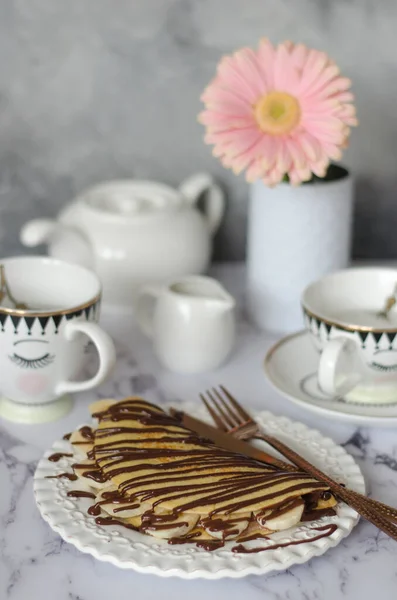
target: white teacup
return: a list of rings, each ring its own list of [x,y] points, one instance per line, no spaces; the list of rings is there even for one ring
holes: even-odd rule
[[[101,295],[101,286],[96,274],[82,267],[46,257],[17,257],[0,260],[4,266],[6,280],[14,298],[27,305],[28,309],[7,308],[11,302],[4,302],[0,306],[0,386],[2,397],[0,401],[0,415],[12,420],[23,422],[42,422],[58,418],[70,410],[71,400],[64,394],[91,389],[100,384],[107,376],[115,363],[115,350],[111,338],[97,325]],[[74,381],[86,362],[85,350],[88,340],[92,341],[99,355],[99,368],[94,377],[84,381]]]
[[[343,396],[347,401],[359,403],[385,404],[397,402],[397,306],[392,308],[387,318],[378,315],[384,308],[386,299],[393,294],[397,281],[397,269],[373,268],[348,269],[325,277],[307,287],[302,296],[302,302],[307,330],[311,333],[314,344],[321,354],[318,371],[318,381],[322,391],[331,396]]]

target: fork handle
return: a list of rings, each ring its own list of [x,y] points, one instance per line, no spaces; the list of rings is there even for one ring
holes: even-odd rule
[[[365,503],[371,507],[372,509],[380,511],[385,517],[387,517],[395,523],[397,524],[397,510],[392,507],[371,498],[366,497],[359,493],[349,489],[348,491],[350,495],[358,500],[365,498]]]
[[[308,466],[303,467],[303,460],[308,465],[307,461],[300,456],[301,462],[299,467],[298,462],[292,458],[292,454],[294,451],[288,448],[289,453],[288,457],[285,451],[280,450],[282,444],[286,450],[286,446],[277,440],[275,440],[279,445],[278,447],[272,442],[270,437],[265,434],[259,433],[253,439],[260,439],[266,442],[292,461],[294,464],[287,463],[280,460],[280,468],[290,472],[295,472],[303,469],[309,473]],[[394,508],[383,503],[363,495],[353,490],[347,489],[348,493],[357,500],[360,501],[364,500],[366,504],[370,506],[372,509],[380,511],[384,516],[397,523],[397,509]],[[310,464],[311,470],[315,468]]]
[[[374,506],[374,502],[359,493],[350,491],[339,484],[316,467],[312,465],[301,456],[277,439],[265,434],[261,434],[256,437],[265,441],[293,462],[299,467],[317,479],[327,484],[333,493],[345,502],[360,514],[367,520],[375,525],[395,540],[397,541],[397,527],[394,521],[396,521],[396,512],[392,507],[388,507],[380,503],[382,507]]]

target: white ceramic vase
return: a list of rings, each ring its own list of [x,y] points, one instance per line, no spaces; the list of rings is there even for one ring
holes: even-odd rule
[[[303,320],[300,298],[303,291],[308,284],[326,274],[349,266],[353,204],[353,184],[351,176],[344,171],[345,175],[338,180],[306,184],[296,187],[283,183],[274,188],[268,188],[260,180],[251,185],[247,247],[247,308],[251,320],[262,329],[283,333],[295,331],[303,327]]]

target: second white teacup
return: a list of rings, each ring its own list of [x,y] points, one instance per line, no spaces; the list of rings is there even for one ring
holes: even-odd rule
[[[386,318],[378,314],[384,307],[386,299],[393,294],[397,281],[397,269],[375,268],[353,268],[329,275],[307,287],[303,294],[302,301],[306,328],[310,333],[315,346],[321,354],[318,369],[318,380],[320,388],[327,394],[334,397],[344,397],[348,401],[358,403],[385,404],[397,402],[397,310],[395,306]]]

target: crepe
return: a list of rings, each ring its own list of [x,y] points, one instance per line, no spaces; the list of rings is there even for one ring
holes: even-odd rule
[[[116,522],[156,537],[168,539],[170,543],[199,542],[204,548],[231,539],[241,540],[262,537],[269,533],[291,527],[302,520],[315,519],[329,512],[337,502],[327,486],[303,472],[283,471],[250,458],[218,447],[184,427],[179,421],[156,406],[140,398],[130,398],[119,402],[104,400],[91,406],[93,416],[99,420],[97,428],[83,428],[73,433],[70,440],[80,461],[73,465],[80,486],[95,491],[95,502],[88,511],[103,525]]]

